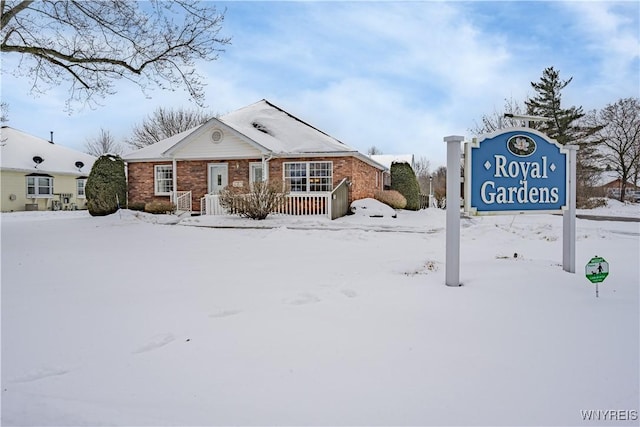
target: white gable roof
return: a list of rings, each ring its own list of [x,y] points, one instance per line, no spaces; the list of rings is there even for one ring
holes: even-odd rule
[[[162,159],[164,153],[172,148],[182,141],[187,139],[192,133],[194,133],[204,125],[202,125],[182,132],[160,141],[127,154],[122,157],[127,161],[136,160],[153,160]]]
[[[9,170],[30,172],[53,173],[69,174],[78,176],[89,175],[96,157],[57,144],[53,144],[46,140],[23,132],[7,126],[2,126],[0,134],[0,165],[2,170]],[[36,155],[44,160],[37,167],[33,159]],[[85,165],[81,168],[76,167],[76,162],[81,162]]]
[[[226,124],[250,138],[273,153],[279,154],[357,152],[357,151],[334,138],[293,116],[265,100],[261,101],[220,117],[220,121]]]
[[[221,128],[252,149],[246,152],[255,155],[257,149],[262,154],[278,157],[302,157],[306,155],[319,156],[352,155],[380,169],[384,167],[350,147],[265,100],[263,100],[209,121],[202,125],[126,155],[123,159],[130,161],[169,160],[175,153],[183,152],[184,146],[201,142],[202,135],[216,128]],[[216,157],[216,144],[211,144],[211,157]]]

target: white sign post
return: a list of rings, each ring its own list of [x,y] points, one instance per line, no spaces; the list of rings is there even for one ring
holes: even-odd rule
[[[459,272],[460,266],[460,166],[461,144],[464,140],[464,136],[448,136],[443,138],[447,145],[447,169],[446,192],[446,263],[445,282],[447,286],[460,286]]]
[[[568,179],[568,194],[567,209],[563,211],[563,270],[571,273],[575,273],[576,257],[576,161],[578,145],[565,145],[565,149],[569,150]]]

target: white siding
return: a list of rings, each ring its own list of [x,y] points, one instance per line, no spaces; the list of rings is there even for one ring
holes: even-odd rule
[[[242,158],[250,157],[257,158],[261,157],[262,153],[255,147],[244,141],[238,137],[225,131],[221,141],[214,143],[211,138],[211,134],[214,129],[209,129],[208,131],[196,137],[175,152],[175,157],[181,159],[219,159]]]

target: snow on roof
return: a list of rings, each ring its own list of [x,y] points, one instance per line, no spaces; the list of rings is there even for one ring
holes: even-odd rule
[[[190,137],[198,135],[202,129],[215,126],[221,124],[228,127],[265,151],[276,156],[309,155],[353,155],[381,170],[384,167],[356,150],[281,109],[264,99],[255,103],[217,118],[212,119],[204,124],[124,156],[125,160],[155,160],[171,158],[171,152],[175,150],[178,145],[188,144]]]
[[[388,169],[390,169],[392,163],[408,163],[413,169],[414,165],[414,156],[411,154],[404,154],[390,155],[382,154],[380,155],[371,155],[370,157],[379,164],[384,165]]]
[[[142,148],[134,151],[123,156],[124,160],[150,160],[162,158],[164,153],[179,143],[202,127],[207,125],[208,122],[204,124],[182,132],[148,146]]]
[[[0,166],[2,170],[13,170],[18,171],[58,173],[77,175],[88,175],[97,157],[56,144],[51,143],[45,139],[34,136],[8,126],[2,126],[0,133]],[[36,156],[41,158],[42,162],[36,166],[34,159]],[[76,165],[77,162],[82,162],[83,166],[79,169]]]
[[[601,171],[595,186],[598,187],[604,186],[613,182],[621,179],[620,173],[616,171]],[[629,185],[633,185],[633,177],[628,177],[627,182]]]
[[[600,172],[597,180],[595,186],[599,187],[610,183],[620,178],[619,172],[615,171],[603,171],[601,172]]]
[[[356,150],[348,146],[263,99],[263,100],[220,117],[220,121],[224,123],[253,140],[270,151],[279,154],[357,152]]]

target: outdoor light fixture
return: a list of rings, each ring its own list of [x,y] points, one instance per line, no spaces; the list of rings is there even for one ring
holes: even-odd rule
[[[529,122],[543,121],[548,121],[552,120],[552,118],[540,116],[526,115],[520,115],[509,113],[504,113],[504,118],[509,118],[517,120],[524,120],[525,122],[525,127],[529,127]]]

